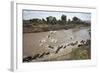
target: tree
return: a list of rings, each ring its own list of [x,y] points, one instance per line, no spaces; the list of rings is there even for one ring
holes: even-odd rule
[[[66,18],[67,20],[66,15],[62,15],[61,18],[62,24],[66,24]]]
[[[62,15],[61,18],[62,21],[66,21],[66,15]]]
[[[72,20],[68,19],[68,23],[71,23],[71,21]]]
[[[80,24],[82,23],[82,20],[77,17],[73,17],[72,20],[73,23]]]
[[[81,20],[77,17],[73,17],[72,20],[73,21],[79,21]]]
[[[42,18],[42,21],[45,22],[45,20],[46,19]]]
[[[50,16],[46,18],[48,24],[56,24],[57,22],[57,21],[56,17]]]
[[[56,17],[53,17],[52,24],[57,24],[57,20]]]
[[[50,23],[52,19],[52,16],[48,16],[50,17],[46,17],[47,24],[48,23]]]
[[[45,24],[46,22],[46,21],[43,17],[42,19],[42,23]]]

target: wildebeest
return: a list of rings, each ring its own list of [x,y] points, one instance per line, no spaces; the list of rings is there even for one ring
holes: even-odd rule
[[[44,46],[43,45],[46,41],[46,39],[42,39],[41,41],[40,39],[40,46]]]
[[[85,44],[87,46],[91,44],[91,40],[87,40]]]
[[[69,44],[66,46],[70,46],[70,42]]]
[[[50,35],[48,35],[47,38],[50,38]]]
[[[58,31],[50,31],[50,34],[53,34],[57,32]]]
[[[23,57],[23,62],[32,62],[30,61],[34,60],[38,58],[41,58],[45,55],[49,55],[51,53],[49,52],[44,52],[41,54],[36,54],[33,56],[28,56],[24,58]]]
[[[84,44],[79,44],[78,47],[82,47],[83,45]]]
[[[63,48],[65,49],[67,47],[66,44]]]
[[[84,44],[86,42],[83,40],[82,39],[80,43]]]
[[[40,55],[41,54],[38,54],[34,55],[32,59],[37,59]]]
[[[57,39],[55,39],[51,38],[50,41],[50,42],[55,43],[57,43]]]
[[[62,44],[60,47],[59,45],[55,53],[55,54],[59,52],[59,51],[63,46]]]
[[[24,58],[23,57],[23,62],[28,62],[32,61],[32,56],[28,56]]]
[[[46,41],[46,39],[42,39],[41,41],[40,39],[40,43],[45,43]]]
[[[41,58],[47,53],[44,52],[37,58]]]
[[[78,43],[78,41],[77,41],[73,44],[77,45]]]
[[[71,46],[69,45],[74,46],[78,44],[78,42],[77,40],[74,44],[73,42],[68,44],[67,46]]]
[[[63,45],[63,49],[64,49],[69,45],[65,44]]]
[[[51,53],[49,52],[44,52],[39,56],[38,57],[38,58],[42,58],[43,56],[48,55]]]
[[[48,47],[52,49],[54,49],[54,47],[49,45]]]
[[[47,52],[46,54],[45,52],[45,55],[49,55],[50,53],[51,52]]]

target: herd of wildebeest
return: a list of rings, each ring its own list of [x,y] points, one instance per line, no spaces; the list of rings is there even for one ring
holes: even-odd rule
[[[80,47],[89,46],[91,42],[91,40],[85,40],[87,41],[82,40],[81,40],[79,45],[78,42],[80,41],[73,42],[66,45],[62,45],[58,46],[56,52],[55,50],[55,54],[59,54],[57,53],[62,49],[66,49],[67,46],[73,46],[77,45],[77,47]],[[23,62],[32,62],[34,60],[42,58],[47,55],[51,55],[50,54],[49,50],[48,52],[43,52],[42,54],[38,54],[40,53],[33,55],[35,56],[28,56],[24,58],[23,57]],[[54,49],[54,47],[50,45],[49,44],[48,48],[53,49]]]
[[[85,46],[90,46],[91,42],[91,40],[89,39],[86,40],[76,41],[70,43],[64,44],[59,45],[57,46],[55,52],[54,50],[54,54],[58,54],[59,53],[61,49],[65,49],[69,46],[78,46],[76,47],[81,48]],[[23,62],[32,62],[34,60],[40,59],[44,57],[45,56],[50,55],[51,52],[48,50],[48,52],[44,52],[40,54],[41,53],[36,54],[33,56],[28,56],[23,58]],[[55,31],[50,31],[50,33],[47,37],[47,39],[51,38],[51,34],[55,34],[57,32]],[[47,42],[46,41],[46,39],[42,40],[40,40],[40,46],[43,46],[43,43]],[[47,49],[52,49],[52,50],[56,48],[54,47],[55,46],[49,45],[48,44]],[[55,45],[57,41],[56,39],[50,39],[54,41],[51,42],[54,42]],[[74,38],[70,37],[71,40]]]

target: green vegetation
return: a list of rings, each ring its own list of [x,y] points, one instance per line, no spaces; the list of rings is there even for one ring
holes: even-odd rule
[[[88,51],[83,49],[84,48],[78,48],[74,49],[71,53],[71,58],[74,60],[80,60],[85,59],[89,59]]]
[[[90,22],[83,21],[77,17],[73,17],[72,20],[68,19],[67,21],[67,16],[66,15],[62,15],[61,18],[62,19],[57,20],[56,17],[52,16],[49,16],[45,18],[39,19],[40,18],[36,18],[28,20],[23,20],[23,32],[41,32],[53,30],[66,29],[73,28],[79,26],[90,26]]]
[[[71,54],[71,59],[74,60],[80,60],[87,59],[91,59],[91,50],[90,45],[91,43],[90,42],[92,41],[88,40],[87,41],[84,45],[80,46],[82,47],[74,48],[70,54]]]

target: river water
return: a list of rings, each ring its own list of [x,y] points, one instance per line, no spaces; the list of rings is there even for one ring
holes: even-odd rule
[[[24,33],[23,36],[23,57],[30,56],[34,56],[34,55],[39,53],[40,54],[44,53],[42,52],[48,52],[49,50],[50,54],[50,55],[43,58],[44,59],[50,59],[58,57],[60,58],[59,56],[70,53],[72,50],[72,48],[76,48],[77,46],[80,42],[81,40],[85,40],[90,39],[90,37],[89,33],[90,27],[84,27],[82,28],[76,28],[72,29],[64,30],[50,31],[46,32],[30,33]],[[78,44],[77,45],[73,46],[67,46],[66,49],[63,49],[59,50],[58,54],[55,54],[55,50],[56,51],[58,46],[63,45],[68,45],[68,44],[76,41],[78,41]],[[48,48],[49,45],[55,48],[52,49]]]

